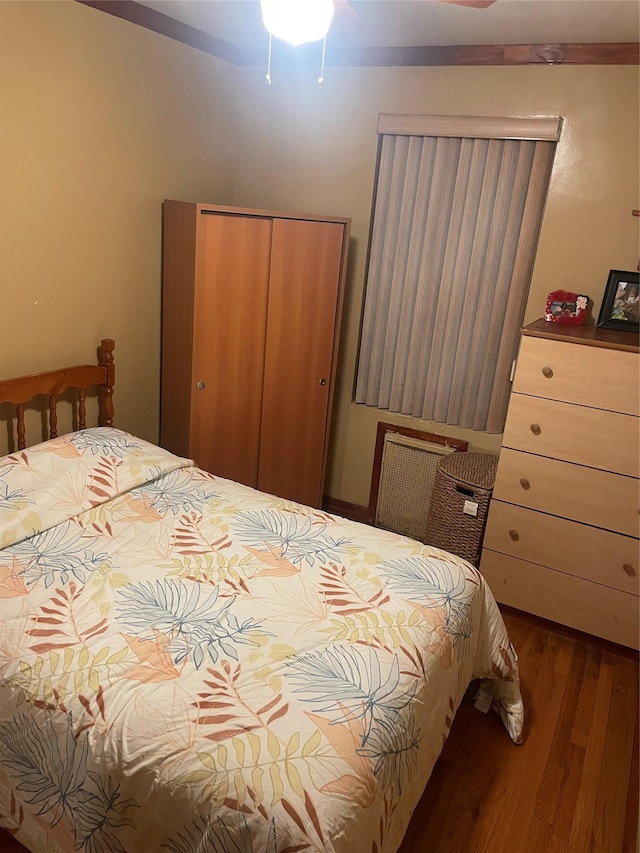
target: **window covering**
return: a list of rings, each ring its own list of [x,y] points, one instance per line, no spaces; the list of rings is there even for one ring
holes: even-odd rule
[[[500,139],[384,133],[381,140],[355,401],[428,420],[491,432],[502,432],[510,389],[509,380],[525,306],[556,142],[525,139]]]

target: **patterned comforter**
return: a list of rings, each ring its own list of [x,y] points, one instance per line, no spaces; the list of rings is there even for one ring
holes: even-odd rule
[[[32,851],[108,853],[291,853],[308,850],[341,853],[393,853],[398,847],[471,679],[482,679],[515,742],[521,737],[522,713],[516,659],[495,604],[479,573],[464,561],[404,537],[354,523],[217,478],[152,445],[114,429],[100,428],[67,435],[0,459],[0,822]]]

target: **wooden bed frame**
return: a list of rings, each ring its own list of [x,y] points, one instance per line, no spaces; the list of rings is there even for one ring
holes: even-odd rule
[[[7,403],[16,406],[18,451],[26,447],[24,410],[26,405],[36,397],[43,395],[48,398],[48,431],[44,438],[57,438],[57,398],[69,389],[77,390],[78,394],[77,420],[79,429],[86,429],[86,420],[85,391],[91,387],[97,387],[99,403],[98,426],[112,426],[114,413],[112,396],[115,383],[115,369],[113,353],[115,344],[113,339],[103,339],[98,350],[98,365],[78,365],[51,371],[0,381],[0,404]]]

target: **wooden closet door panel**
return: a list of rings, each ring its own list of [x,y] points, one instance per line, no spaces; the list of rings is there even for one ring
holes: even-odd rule
[[[344,225],[338,223],[275,219],[273,229],[260,456],[258,486],[261,490],[313,506],[321,506],[327,425],[332,377],[332,364],[337,313],[340,294],[340,275]]]
[[[191,452],[200,467],[213,473],[255,487],[257,483],[266,324],[271,233],[271,220],[267,218],[200,213],[197,253],[197,278],[194,315],[193,385],[191,419]],[[206,385],[202,391],[196,387],[201,381]]]

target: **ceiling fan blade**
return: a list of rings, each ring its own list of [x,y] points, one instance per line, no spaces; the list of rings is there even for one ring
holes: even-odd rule
[[[497,1],[495,0],[437,0],[437,2],[443,2],[474,8],[487,8]]]
[[[367,24],[364,20],[353,7],[350,0],[333,0],[335,11],[335,15],[334,20],[340,29],[346,32],[361,32],[367,29]],[[486,8],[494,4],[497,0],[433,0],[433,2],[438,2],[474,8]]]
[[[343,25],[360,29],[365,28],[365,23],[359,14],[353,8],[347,0],[333,0],[335,9],[335,17],[336,21]]]

